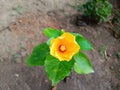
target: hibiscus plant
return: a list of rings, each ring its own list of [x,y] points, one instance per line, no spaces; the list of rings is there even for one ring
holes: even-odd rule
[[[81,34],[69,32],[65,32],[64,30],[59,30],[51,28],[47,28],[43,31],[45,35],[49,37],[48,41],[44,43],[42,43],[36,46],[33,50],[32,54],[27,58],[26,63],[30,66],[44,66],[49,79],[52,81],[52,86],[54,86],[62,80],[69,75],[73,68],[75,72],[79,74],[86,74],[93,73],[94,71],[88,57],[81,51],[88,50],[92,50],[92,46],[87,39],[82,36]]]

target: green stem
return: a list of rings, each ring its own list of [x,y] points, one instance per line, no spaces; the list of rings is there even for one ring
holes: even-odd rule
[[[52,86],[52,90],[56,90],[56,86]]]

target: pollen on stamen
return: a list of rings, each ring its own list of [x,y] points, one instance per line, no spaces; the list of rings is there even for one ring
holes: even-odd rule
[[[66,51],[66,46],[64,45],[60,45],[59,50],[59,51],[63,52]]]

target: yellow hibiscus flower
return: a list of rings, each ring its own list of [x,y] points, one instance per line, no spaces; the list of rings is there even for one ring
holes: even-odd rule
[[[75,40],[75,36],[74,36],[71,34],[67,32],[58,37],[52,40],[50,46],[50,54],[55,57],[59,59],[61,61],[70,61],[75,54],[80,50],[80,47]]]

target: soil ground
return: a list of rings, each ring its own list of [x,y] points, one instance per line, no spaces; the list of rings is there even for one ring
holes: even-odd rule
[[[27,57],[32,51],[33,47],[40,43],[44,42],[48,39],[42,33],[43,29],[47,27],[51,27],[59,29],[63,29],[66,31],[75,32],[83,34],[93,45],[94,49],[91,51],[84,52],[87,54],[91,61],[95,71],[95,73],[87,75],[79,75],[77,74],[73,71],[69,77],[68,77],[66,82],[62,81],[57,85],[57,90],[120,90],[120,58],[118,58],[116,54],[120,52],[120,40],[113,37],[111,30],[111,24],[94,25],[80,26],[76,26],[73,22],[77,12],[68,5],[69,4],[74,4],[77,2],[74,0],[67,0],[63,1],[59,0],[8,0],[1,0],[0,3],[0,11],[1,15],[0,20],[0,71],[0,90],[51,90],[51,83],[47,77],[43,67],[33,67],[31,68],[26,65],[25,60]],[[82,0],[81,3],[83,3]]]

